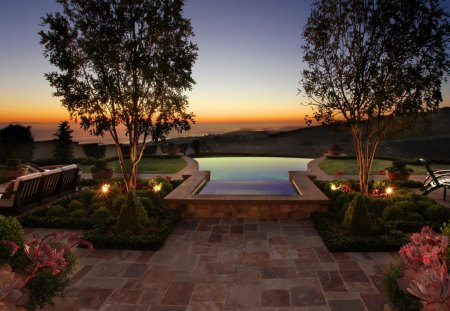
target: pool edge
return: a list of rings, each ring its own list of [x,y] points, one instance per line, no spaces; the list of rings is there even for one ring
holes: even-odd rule
[[[202,184],[210,179],[210,171],[198,171],[185,180],[181,185],[164,198],[164,203],[167,208],[179,209],[184,217],[222,217],[243,218],[252,217],[262,218],[285,217],[300,219],[305,219],[310,217],[311,212],[316,211],[327,211],[329,200],[317,187],[312,180],[308,172],[294,171],[289,171],[289,178],[297,188],[301,195],[296,196],[268,195],[254,195],[250,196],[240,195],[199,195],[194,193]]]

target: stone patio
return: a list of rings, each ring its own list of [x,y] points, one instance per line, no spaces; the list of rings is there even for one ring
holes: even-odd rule
[[[395,254],[385,253],[329,253],[311,222],[306,220],[297,221],[288,218],[274,219],[249,219],[210,218],[206,219],[183,219],[160,251],[95,250],[89,254],[85,248],[77,250],[79,254],[78,270],[73,277],[69,297],[79,298],[80,310],[151,311],[209,311],[222,310],[233,311],[246,310],[279,311],[315,311],[332,310],[369,311],[382,310],[385,302],[381,287],[382,273],[389,263],[395,258]],[[34,232],[44,234],[46,230],[26,228],[27,236]]]

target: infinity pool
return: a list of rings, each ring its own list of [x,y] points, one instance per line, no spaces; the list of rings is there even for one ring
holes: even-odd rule
[[[198,194],[221,195],[298,195],[298,192],[293,184],[289,180],[289,171],[306,171],[308,162],[312,159],[300,158],[264,157],[217,157],[215,158],[195,158],[199,165],[199,170],[204,171],[211,171],[211,177],[209,182],[203,186]]]

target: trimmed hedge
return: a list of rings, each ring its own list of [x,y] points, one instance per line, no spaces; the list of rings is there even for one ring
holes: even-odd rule
[[[113,248],[137,250],[145,249],[146,250],[157,250],[163,246],[165,241],[174,229],[180,217],[179,211],[174,210],[166,210],[166,215],[162,215],[162,220],[158,226],[157,230],[137,235],[123,234],[115,232],[114,227],[114,221],[108,221],[101,224],[97,227],[91,230],[85,231],[83,234],[83,239],[92,242],[95,248]]]
[[[355,190],[359,187],[356,180],[336,181],[330,182],[318,181],[317,185],[331,199],[327,213],[312,212],[311,219],[329,251],[395,251],[408,242],[407,234],[418,231],[425,226],[429,226],[436,230],[445,222],[450,220],[450,210],[431,199],[404,188],[400,188],[399,184],[404,184],[409,188],[413,183],[398,183],[394,194],[388,197],[376,196],[365,196],[359,205],[367,205],[368,216],[373,224],[373,230],[372,234],[358,235],[355,231],[343,226],[344,219],[351,203],[358,194]],[[383,184],[378,182],[370,186],[372,190]],[[338,190],[332,190],[331,184],[338,186]],[[357,227],[365,226],[365,224],[351,224]],[[361,223],[366,221],[362,218]]]
[[[136,203],[140,205],[143,213],[148,214],[149,218],[141,233],[118,233],[117,226],[122,207],[126,200],[126,194],[122,194],[117,186],[112,186],[107,196],[101,194],[98,190],[88,189],[57,202],[53,205],[22,216],[19,220],[23,226],[34,227],[78,229],[84,230],[84,238],[92,243],[95,248],[145,249],[154,250],[159,249],[177,224],[180,212],[164,208],[162,197],[172,189],[181,183],[159,178],[144,183],[149,184],[156,182],[165,184],[161,191],[155,192],[148,190],[136,190],[134,194]]]

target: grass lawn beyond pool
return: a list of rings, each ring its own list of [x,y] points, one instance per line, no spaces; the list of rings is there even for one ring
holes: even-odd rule
[[[142,158],[138,166],[138,173],[143,174],[173,174],[178,172],[186,167],[187,163],[184,159],[180,158]],[[119,160],[108,162],[110,167],[114,167],[116,173],[120,173]],[[80,165],[81,170],[85,173],[90,173],[90,168],[94,165]],[[127,170],[129,167],[129,159],[125,160],[125,166]]]
[[[342,171],[344,175],[357,175],[359,170],[357,164],[356,159],[326,159],[319,163],[319,167],[326,173],[332,176],[336,175],[336,171]],[[392,166],[392,161],[389,160],[375,159],[372,166],[370,174],[374,175],[381,174],[385,174],[385,168]],[[407,167],[412,169],[414,175],[426,175],[427,173],[425,167],[422,165],[407,165]],[[431,165],[432,169],[450,169],[450,165],[436,164]]]

